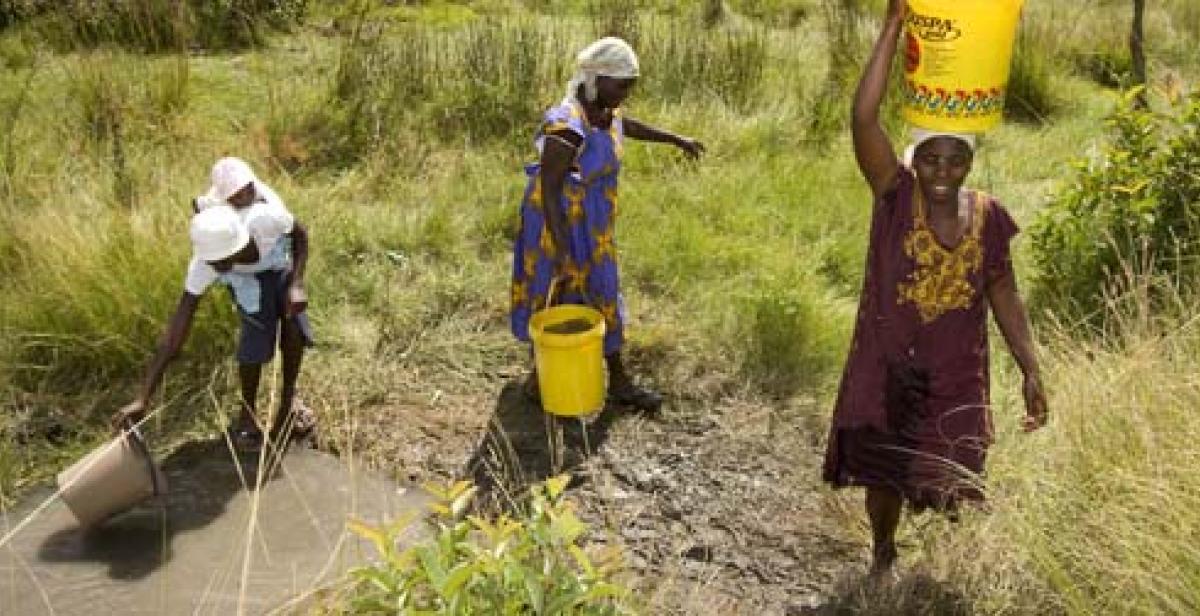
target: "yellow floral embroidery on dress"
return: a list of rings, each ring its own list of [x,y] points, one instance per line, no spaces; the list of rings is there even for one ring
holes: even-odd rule
[[[610,257],[615,263],[616,259],[616,251],[614,243],[613,233],[611,227],[600,233],[596,234],[595,239],[596,243],[592,257],[594,262],[601,263],[606,255]]]
[[[566,292],[585,293],[587,278],[590,273],[591,267],[591,263],[585,263],[581,266],[575,263],[573,259],[569,259],[564,267],[563,272],[566,282]]]
[[[523,281],[517,281],[512,285],[511,296],[511,302],[514,307],[522,306],[528,302],[527,284]]]
[[[611,219],[616,220],[618,213],[618,191],[616,186],[609,186],[604,188],[605,199],[610,203],[611,213]]]
[[[535,276],[538,259],[538,254],[534,249],[530,248],[525,250],[523,257],[523,268],[525,276],[531,278]]]
[[[971,227],[954,249],[948,249],[939,244],[927,220],[922,195],[914,186],[915,226],[905,237],[903,245],[905,254],[915,262],[915,269],[898,287],[898,303],[911,302],[916,306],[923,322],[928,324],[950,310],[969,308],[975,295],[975,290],[967,278],[982,267],[983,255],[981,232],[987,200],[981,193],[975,193]]]
[[[535,176],[533,185],[528,200],[529,204],[538,212],[542,212],[543,199],[542,196],[541,180],[540,175]]]
[[[564,194],[568,202],[568,221],[571,226],[578,224],[584,218],[584,210],[583,203],[586,193],[585,187],[568,185],[564,187]]]
[[[543,226],[539,239],[539,245],[542,251],[547,257],[552,258],[557,254],[557,250],[550,233],[548,224]]]

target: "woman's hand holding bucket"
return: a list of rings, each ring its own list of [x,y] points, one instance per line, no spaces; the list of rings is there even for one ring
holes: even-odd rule
[[[143,401],[139,400],[135,400],[121,408],[111,417],[110,422],[114,433],[118,433],[140,423],[145,417],[147,404]]]

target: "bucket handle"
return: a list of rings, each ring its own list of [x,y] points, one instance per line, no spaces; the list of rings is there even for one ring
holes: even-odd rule
[[[151,453],[137,425],[131,419],[127,418],[123,420],[126,428],[124,433],[133,447],[146,461],[147,465],[147,469],[150,474],[151,483],[154,497],[160,497],[163,495],[158,473]]]
[[[553,303],[559,283],[561,279],[556,276],[551,276],[550,283],[547,290],[545,308],[553,307]],[[587,291],[586,284],[582,287],[582,293],[584,305],[595,308],[590,295]]]
[[[548,286],[546,297],[545,308],[549,308],[553,306],[553,300],[558,282],[558,278],[555,276],[551,276],[550,284]]]

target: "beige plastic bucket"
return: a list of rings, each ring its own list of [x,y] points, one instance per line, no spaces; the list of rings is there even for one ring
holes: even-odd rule
[[[82,527],[91,527],[154,496],[165,494],[166,488],[165,478],[155,464],[140,434],[135,430],[129,430],[94,450],[58,475],[57,481],[62,499]]]

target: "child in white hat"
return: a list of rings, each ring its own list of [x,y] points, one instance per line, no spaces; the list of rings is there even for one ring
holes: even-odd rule
[[[296,400],[296,384],[305,346],[312,346],[312,335],[305,311],[308,302],[303,284],[308,252],[308,237],[305,227],[289,212],[276,193],[258,179],[247,164],[238,158],[221,158],[212,169],[212,184],[207,193],[192,202],[196,213],[191,221],[190,236],[194,252],[184,282],[184,291],[144,378],[138,397],[115,414],[114,424],[140,421],[167,365],[183,346],[201,296],[213,282],[221,281],[231,289],[242,324],[237,352],[242,399],[240,415],[230,432],[238,448],[252,451],[262,445],[263,435],[256,418],[256,397],[262,366],[272,358],[277,340],[282,356],[283,383],[280,408],[271,427],[272,440],[307,435],[315,424],[312,413]]]

